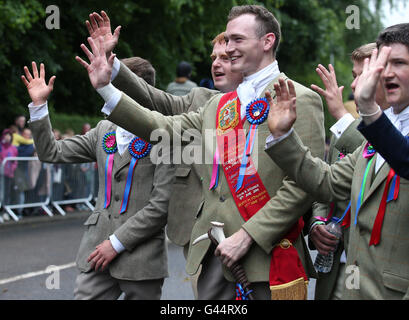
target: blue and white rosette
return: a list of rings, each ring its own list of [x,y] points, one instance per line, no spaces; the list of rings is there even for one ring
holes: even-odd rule
[[[129,198],[131,191],[133,176],[134,171],[138,161],[140,159],[147,156],[150,153],[152,146],[151,144],[136,136],[129,144],[128,149],[132,157],[129,167],[126,182],[123,198],[120,210],[120,214],[124,213],[127,209],[129,202]]]

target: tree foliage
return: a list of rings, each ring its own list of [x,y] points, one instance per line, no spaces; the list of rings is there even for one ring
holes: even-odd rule
[[[46,9],[50,2],[41,0],[0,0],[0,71],[4,79],[1,88],[0,112],[3,127],[9,125],[16,114],[27,113],[28,95],[20,79],[24,66],[33,61],[46,63],[47,79],[54,73],[57,77],[50,102],[51,111],[68,114],[99,115],[102,101],[89,84],[86,72],[73,58],[77,55],[84,56],[79,46],[86,41],[87,33],[84,22],[92,11],[106,10],[114,27],[121,24],[122,30],[116,52],[119,58],[141,56],[151,61],[157,71],[158,87],[163,88],[174,78],[177,63],[182,60],[190,61],[194,67],[193,79],[197,82],[204,77],[210,77],[210,67],[211,39],[225,29],[227,14],[232,6],[244,4],[262,4],[272,11],[280,22],[283,34],[277,58],[281,70],[295,80],[308,86],[312,83],[321,84],[315,70],[317,63],[328,64],[332,55],[340,84],[348,88],[351,81],[349,55],[355,47],[374,40],[381,27],[379,11],[370,12],[368,2],[364,0],[302,0],[269,0],[265,2],[245,0],[154,0],[122,1],[94,0],[52,1],[60,9],[60,29],[47,30],[45,22],[47,18]],[[344,9],[352,3],[360,8],[360,30],[348,30],[345,26],[347,15]],[[373,0],[379,7],[382,0]]]

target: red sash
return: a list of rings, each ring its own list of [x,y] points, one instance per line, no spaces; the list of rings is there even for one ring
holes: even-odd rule
[[[242,188],[236,193],[236,186],[240,170],[242,155],[244,150],[246,138],[241,119],[240,104],[236,91],[225,94],[222,98],[219,103],[216,115],[216,126],[217,146],[220,157],[219,162],[223,170],[231,192],[237,207],[242,217],[246,221],[259,211],[270,199],[270,197],[258,174],[250,155],[247,159],[247,166]],[[300,218],[283,240],[272,250],[272,254],[270,268],[270,288],[280,287],[284,287],[288,284],[301,279],[303,286],[308,279],[296,249],[291,245],[296,241],[302,230],[305,222]]]

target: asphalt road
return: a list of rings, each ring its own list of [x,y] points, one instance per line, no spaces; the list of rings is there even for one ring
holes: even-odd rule
[[[45,217],[40,218],[50,220],[46,222],[35,220],[28,223],[14,223],[7,226],[0,224],[0,300],[72,300],[76,276],[78,272],[74,264],[75,259],[84,228],[83,224],[88,214],[83,213],[71,218],[58,219]],[[169,269],[170,277],[165,280],[161,299],[184,300],[194,299],[189,279],[184,269],[185,261],[181,248],[169,243]],[[313,291],[314,279],[310,284],[309,299],[313,299]],[[55,265],[58,270],[52,269]]]

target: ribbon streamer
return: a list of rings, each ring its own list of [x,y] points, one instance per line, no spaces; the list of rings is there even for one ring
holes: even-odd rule
[[[391,200],[396,200],[398,196],[399,192],[399,185],[396,183],[400,181],[396,176],[394,170],[391,168],[388,174],[387,179],[380,206],[378,210],[377,214],[372,230],[369,246],[379,244],[384,217],[386,209],[386,205],[388,201],[388,192],[393,195]],[[394,179],[394,184],[391,189],[389,192],[389,187],[392,181]]]
[[[110,205],[111,197],[111,190],[112,176],[112,172],[114,160],[114,154],[109,154],[109,155],[106,160],[105,169],[105,195],[104,208],[106,208]]]
[[[136,158],[132,158],[128,171],[125,188],[123,197],[119,213],[121,214],[125,212],[127,210],[129,202],[129,198],[132,186],[133,176],[136,165],[138,161],[138,159]]]
[[[366,182],[370,167],[374,158],[372,157],[368,163],[366,168],[362,183],[359,196],[358,197],[357,207],[356,210],[354,223],[356,226],[357,222],[358,213],[362,203],[365,189]],[[364,155],[365,158],[365,153]],[[365,152],[365,150],[363,151]],[[373,154],[372,155],[373,157]]]
[[[216,149],[213,161],[212,176],[209,188],[209,190],[213,190],[217,188],[218,184],[219,176],[219,152],[218,147],[216,144]]]

